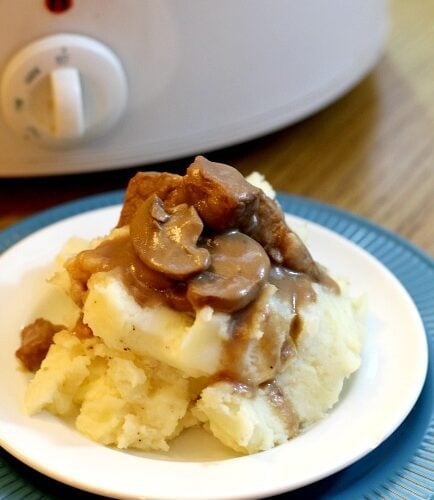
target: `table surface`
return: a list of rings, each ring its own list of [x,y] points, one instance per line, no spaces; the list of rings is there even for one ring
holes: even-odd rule
[[[430,254],[434,255],[434,25],[434,2],[423,0],[391,0],[391,30],[385,53],[375,69],[354,89],[338,101],[312,117],[278,132],[248,143],[209,154],[210,159],[235,165],[244,175],[256,170],[263,173],[276,189],[322,201],[363,216],[400,234]],[[62,202],[95,193],[124,188],[136,169],[126,169],[104,173],[27,179],[0,179],[0,229],[36,212]],[[149,166],[145,169],[169,169],[181,173],[189,162],[190,158],[181,161]]]

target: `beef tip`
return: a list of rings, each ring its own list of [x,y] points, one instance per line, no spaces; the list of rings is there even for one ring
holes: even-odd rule
[[[16,356],[20,359],[24,366],[30,371],[36,371],[40,366],[42,362],[45,358],[53,340],[53,336],[59,331],[60,331],[66,328],[62,325],[55,325],[49,321],[39,318],[32,323],[26,326],[21,332],[21,346],[16,352]]]
[[[212,229],[220,232],[233,228],[237,228],[254,239],[262,245],[272,260],[295,271],[308,274],[315,280],[319,280],[319,274],[317,266],[306,247],[296,234],[287,226],[282,212],[276,203],[265,195],[261,190],[249,184],[236,169],[227,165],[211,162],[199,155],[188,168],[184,180],[186,192],[190,202],[194,205],[205,224]]]
[[[241,225],[240,229],[261,244],[273,261],[292,270],[306,274],[316,281],[320,281],[321,275],[317,265],[302,241],[287,225],[285,221],[284,214],[275,201],[268,197],[261,191],[259,195],[259,205],[256,211],[250,220]]]
[[[127,188],[124,202],[118,224],[118,227],[129,224],[139,205],[151,195],[155,194],[165,202],[165,206],[173,207],[185,201],[183,186],[183,177],[178,175],[164,172],[138,172],[130,181]]]
[[[184,182],[190,204],[193,204],[206,226],[216,231],[221,232],[238,227],[242,221],[250,220],[258,205],[258,197],[260,190],[248,183],[237,169],[227,165],[212,162],[199,155],[192,164],[188,167]]]

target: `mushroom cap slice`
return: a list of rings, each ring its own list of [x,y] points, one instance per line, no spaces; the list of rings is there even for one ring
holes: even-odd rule
[[[187,297],[196,309],[208,305],[219,311],[230,313],[240,310],[256,298],[262,286],[268,278],[270,263],[267,253],[256,241],[239,231],[235,230],[216,236],[209,240],[207,246],[210,252],[212,263],[210,269],[190,280],[187,291]]]
[[[148,197],[146,201],[140,205],[130,223],[130,236],[135,250],[142,262],[150,268],[163,274],[174,280],[185,280],[208,268],[210,261],[210,255],[207,249],[197,247],[197,242],[203,230],[203,224],[194,207],[183,204],[179,205],[167,213],[160,198],[155,194]]]

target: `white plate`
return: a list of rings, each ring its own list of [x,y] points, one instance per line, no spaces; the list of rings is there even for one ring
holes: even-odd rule
[[[47,413],[28,418],[22,411],[21,402],[28,377],[19,369],[14,354],[19,342],[19,330],[37,316],[43,315],[55,321],[61,320],[53,309],[57,300],[49,286],[44,281],[50,270],[52,259],[69,236],[92,237],[106,233],[115,223],[120,207],[109,207],[71,217],[40,230],[15,245],[0,257],[0,310],[2,342],[0,353],[1,378],[0,383],[0,444],[14,456],[41,472],[70,485],[101,494],[121,498],[171,498],[198,499],[257,498],[293,489],[320,479],[349,465],[375,448],[395,430],[412,408],[422,388],[427,368],[427,341],[418,311],[399,281],[379,262],[352,243],[331,231],[307,221],[309,246],[315,258],[338,274],[347,277],[356,289],[367,293],[369,314],[362,366],[349,382],[339,403],[328,416],[305,433],[272,450],[245,457],[234,457],[200,433],[193,432],[179,440],[170,454],[134,453],[115,450],[93,443],[61,420]],[[290,223],[296,224],[304,221],[289,216]]]

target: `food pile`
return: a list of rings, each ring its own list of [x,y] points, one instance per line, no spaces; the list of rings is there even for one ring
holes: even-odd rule
[[[281,444],[323,416],[338,400],[345,379],[360,366],[361,330],[357,307],[347,293],[345,283],[338,283],[315,261],[300,238],[286,225],[283,213],[274,200],[272,188],[257,174],[248,181],[234,168],[198,156],[183,176],[156,172],[140,172],[129,182],[118,225],[108,236],[84,243],[68,243],[60,255],[60,267],[50,281],[64,290],[77,309],[74,325],[54,325],[41,317],[23,329],[17,356],[29,370],[36,371],[24,395],[26,409],[31,415],[44,409],[74,421],[78,431],[105,445],[146,450],[168,450],[170,441],[187,428],[199,424],[236,452],[253,453]]]

